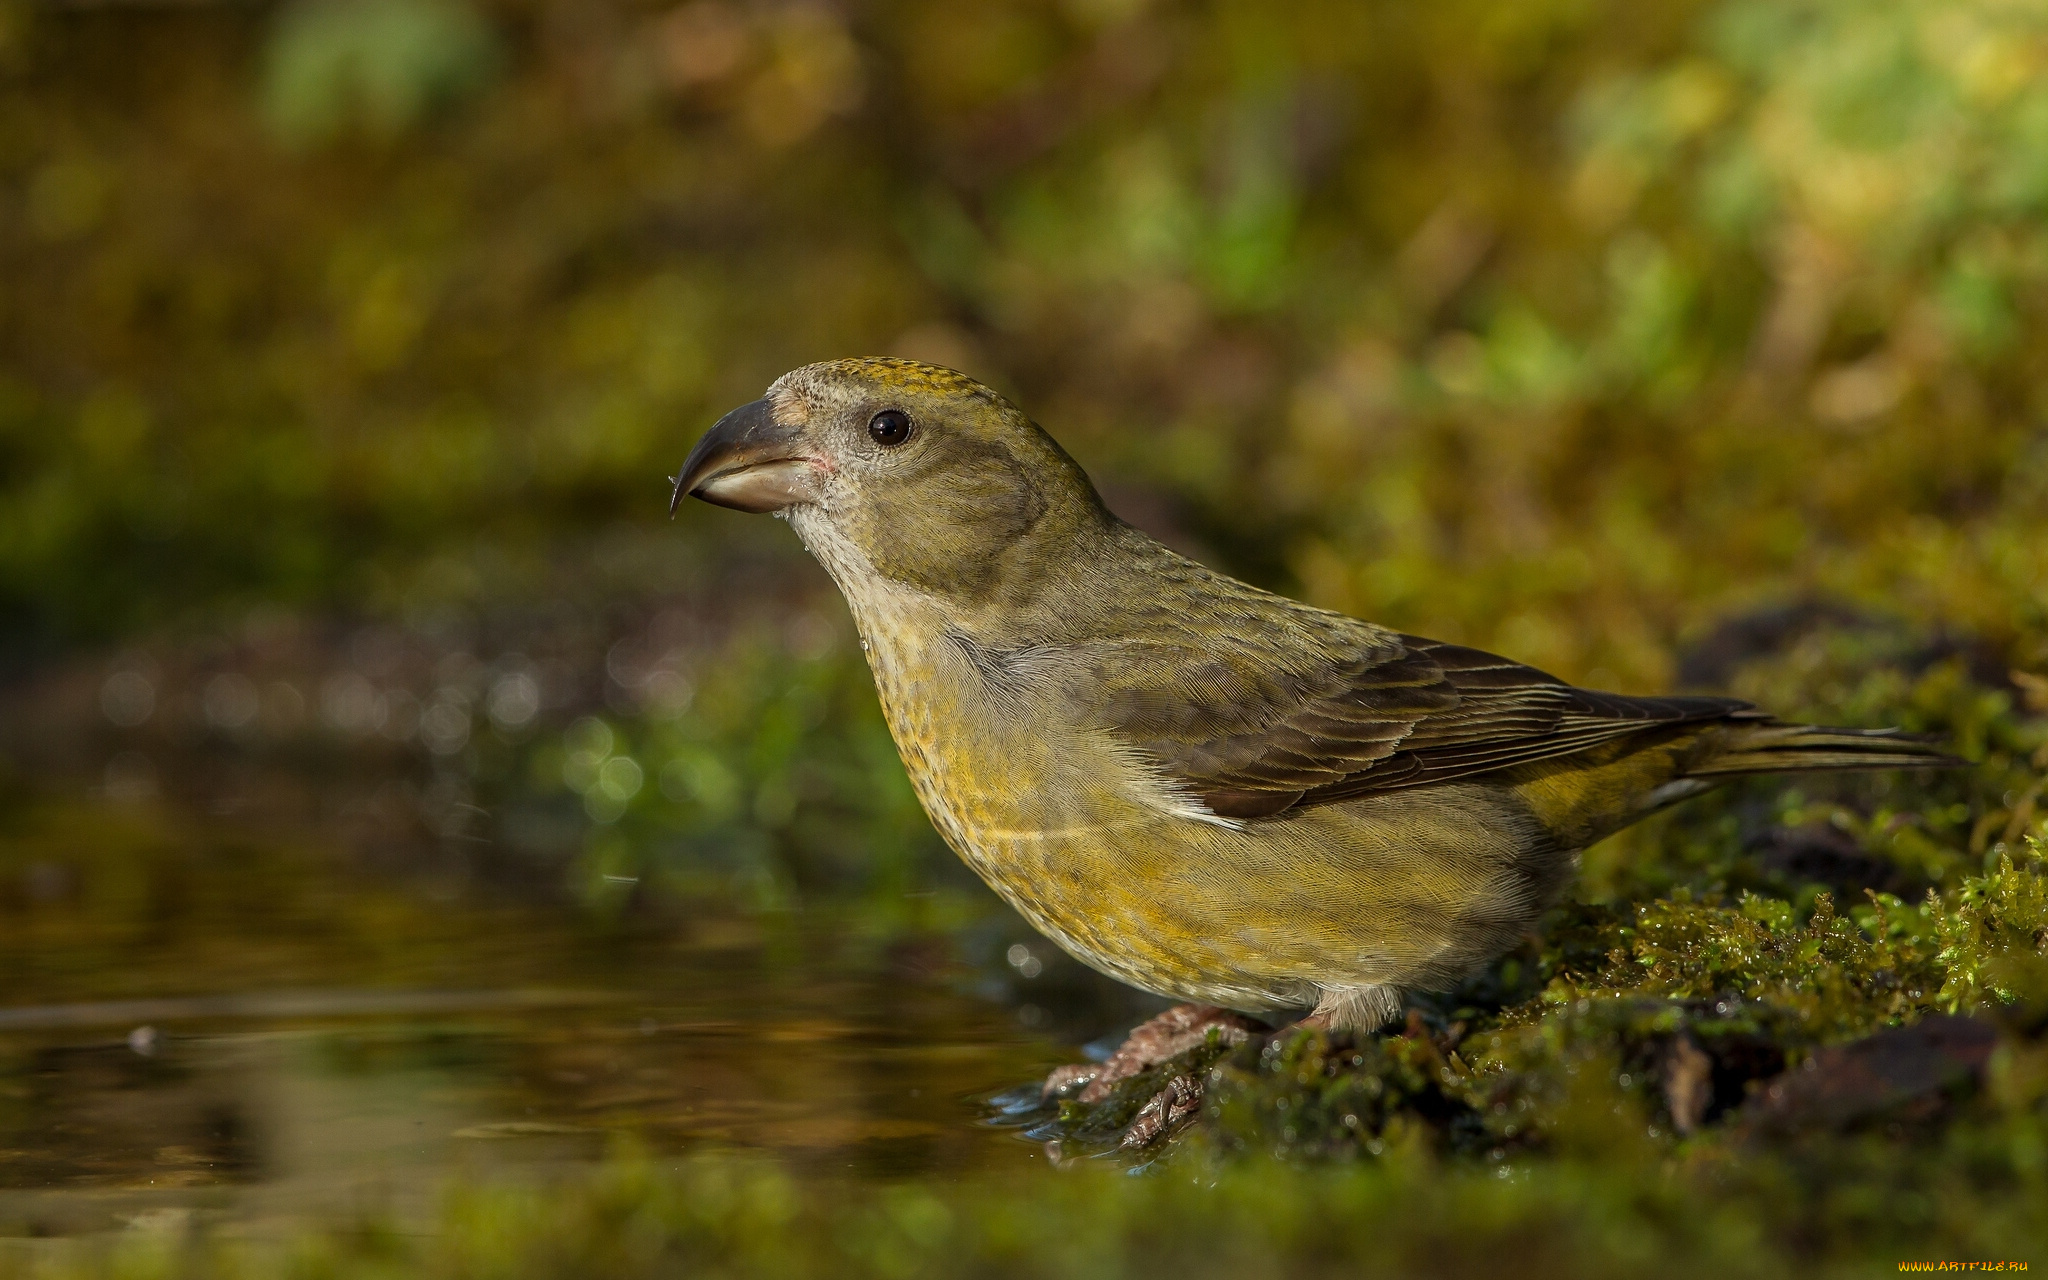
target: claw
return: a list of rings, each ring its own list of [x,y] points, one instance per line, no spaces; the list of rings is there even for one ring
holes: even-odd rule
[[[1144,1104],[1120,1141],[1120,1146],[1125,1149],[1136,1149],[1150,1145],[1200,1109],[1204,1090],[1198,1080],[1187,1074],[1176,1077]]]

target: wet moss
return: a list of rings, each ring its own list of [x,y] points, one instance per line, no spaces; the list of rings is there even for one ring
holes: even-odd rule
[[[1875,893],[1860,924],[1822,895],[1803,921],[1785,901],[1745,895],[1736,902],[1659,901],[1624,911],[1573,911],[1560,939],[1536,959],[1552,976],[1536,995],[1490,1009],[1455,997],[1415,1009],[1400,1032],[1353,1041],[1312,1030],[1286,1032],[1233,1052],[1206,1073],[1210,1097],[1197,1131],[1213,1149],[1317,1159],[1379,1154],[1393,1130],[1422,1134],[1443,1153],[1491,1159],[1572,1142],[1591,1092],[1632,1117],[1646,1139],[1668,1148],[1742,1109],[1762,1083],[1812,1060],[1815,1051],[1954,1011],[2017,1017],[2038,980],[2048,926],[2039,842],[2023,864],[2005,856],[1994,873],[1970,878],[1914,908]],[[1162,1079],[1200,1069],[1185,1059],[1154,1069]],[[1101,1125],[1103,1117],[1075,1115],[1069,1123]]]

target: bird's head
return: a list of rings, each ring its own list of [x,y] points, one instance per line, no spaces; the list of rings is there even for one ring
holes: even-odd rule
[[[728,413],[697,443],[676,478],[673,505],[685,494],[725,507],[789,517],[816,551],[823,540],[865,562],[859,568],[924,590],[973,597],[999,587],[1009,570],[1072,551],[1072,540],[1112,522],[1083,471],[1043,430],[996,392],[952,370],[902,359],[862,358],[809,365],[780,377],[763,398]]]

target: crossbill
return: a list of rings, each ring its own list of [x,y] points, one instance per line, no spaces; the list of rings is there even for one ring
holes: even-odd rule
[[[1267,1017],[1299,1009],[1327,1028],[1371,1031],[1400,1012],[1403,992],[1446,988],[1514,945],[1565,889],[1581,849],[1644,816],[1742,775],[1779,771],[1927,767],[1951,762],[1922,742],[1890,731],[1789,725],[1729,697],[1632,697],[1582,689],[1507,658],[1401,633],[1259,590],[1182,557],[1111,514],[1080,467],[1048,434],[997,393],[954,371],[896,358],[817,363],[791,372],[707,432],[675,478],[675,495],[786,519],[843,592],[861,636],[889,726],[923,807],[951,847],[1035,927],[1081,961],[1131,985],[1189,1003]]]

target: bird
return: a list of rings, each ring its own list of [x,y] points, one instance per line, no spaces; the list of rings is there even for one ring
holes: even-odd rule
[[[1178,1045],[1210,1025],[1241,1034],[1247,1018],[1367,1034],[1400,1017],[1409,994],[1449,988],[1518,944],[1565,891],[1584,848],[1643,817],[1744,775],[1809,770],[1929,768],[1956,763],[1924,740],[1891,730],[1793,725],[1727,696],[1630,696],[1589,690],[1479,649],[1409,635],[1261,590],[1183,557],[1112,514],[1079,464],[1043,429],[999,393],[954,370],[900,358],[866,357],[798,367],[709,429],[672,479],[671,516],[683,497],[786,520],[844,595],[872,671],[883,712],[918,798],[945,842],[1031,925],[1089,967],[1182,1004],[1151,1029]]]

